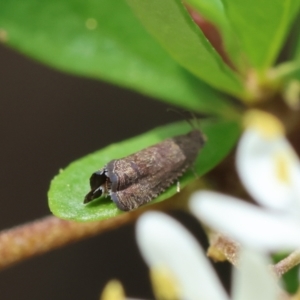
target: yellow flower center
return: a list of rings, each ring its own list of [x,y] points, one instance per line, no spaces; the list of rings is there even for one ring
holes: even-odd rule
[[[245,114],[244,119],[244,124],[246,128],[253,128],[260,132],[264,137],[268,139],[272,139],[285,134],[285,132],[283,124],[274,116],[266,112],[265,112],[258,110],[251,110]]]
[[[275,168],[276,174],[279,180],[286,184],[290,183],[290,167],[288,159],[286,155],[282,154],[278,154],[274,157],[275,161]]]
[[[156,299],[161,300],[173,300],[180,299],[180,293],[179,286],[170,271],[163,267],[155,267],[150,269],[150,275],[152,283],[153,291],[154,294]]]
[[[100,298],[102,300],[125,300],[125,296],[123,288],[120,282],[116,280],[112,280],[108,282],[103,291]]]

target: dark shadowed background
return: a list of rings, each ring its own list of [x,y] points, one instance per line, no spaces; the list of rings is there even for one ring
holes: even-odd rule
[[[50,214],[47,204],[47,192],[50,181],[60,168],[64,168],[72,161],[107,145],[136,135],[160,125],[179,119],[178,115],[166,111],[169,106],[136,93],[95,80],[75,77],[49,68],[20,55],[11,50],[0,45],[0,89],[1,93],[0,120],[0,176],[1,180],[0,199],[0,230],[4,229],[45,216]],[[151,291],[147,276],[147,268],[141,259],[135,241],[133,224],[69,246],[19,264],[0,272],[0,298],[13,300],[52,299],[61,300],[98,299],[101,291],[108,280],[114,278],[120,279],[123,283],[128,296],[151,297]],[[177,214],[195,233],[199,232],[200,226],[193,220],[183,215]]]

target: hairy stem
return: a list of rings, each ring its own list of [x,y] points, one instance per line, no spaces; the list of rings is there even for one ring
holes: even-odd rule
[[[90,222],[82,223],[64,220],[51,216],[47,216],[38,220],[31,222],[6,230],[0,231],[0,270],[26,259],[51,251],[55,249],[69,244],[98,234],[110,230],[115,229],[125,224],[133,221],[144,212],[150,209],[164,211],[183,207],[191,191],[187,191],[179,193],[167,200],[156,204],[143,207],[134,211],[122,214],[114,218],[95,222]]]
[[[293,252],[285,258],[273,266],[273,270],[277,277],[279,278],[284,274],[294,267],[300,263],[300,249],[298,249]]]
[[[21,261],[34,256],[39,255],[63,246],[97,234],[109,230],[116,228],[136,218],[139,213],[131,213],[129,214],[123,214],[115,218],[102,221],[85,223],[78,223],[59,219],[53,216],[47,216],[38,220],[15,227],[11,229],[0,231],[0,270]]]

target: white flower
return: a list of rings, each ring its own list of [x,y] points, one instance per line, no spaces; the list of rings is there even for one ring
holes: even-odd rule
[[[261,251],[270,251],[291,250],[300,247],[300,222],[288,215],[269,211],[247,203],[239,199],[218,193],[206,191],[201,191],[194,194],[190,201],[190,208],[193,214],[210,227],[227,236],[232,238],[245,246],[257,249]]]
[[[255,110],[247,113],[245,117],[246,130],[240,140],[237,149],[236,164],[238,173],[249,194],[260,204],[268,208],[268,210],[251,205],[232,197],[210,192],[199,192],[192,196],[190,204],[191,211],[201,220],[216,230],[246,245],[267,251],[284,249],[293,250],[300,245],[300,163],[293,149],[285,137],[283,127],[279,120],[270,114]]]
[[[245,121],[246,129],[239,142],[236,157],[236,165],[238,173],[243,183],[247,190],[258,203],[271,208],[289,212],[300,216],[300,163],[295,152],[285,137],[283,127],[279,120],[267,113],[255,110],[247,113],[245,117]]]
[[[228,296],[224,290],[203,251],[191,234],[178,222],[164,214],[156,212],[148,212],[138,219],[137,226],[137,242],[143,256],[151,271],[159,271],[153,273],[159,275],[160,271],[168,271],[164,273],[169,275],[169,281],[173,282],[174,290],[177,291],[176,299],[200,300],[229,300]],[[233,300],[274,300],[278,295],[278,289],[274,278],[267,268],[269,261],[265,256],[246,250],[242,251],[240,259],[241,263],[239,271],[235,270],[233,277]],[[159,280],[161,290],[170,289],[170,284],[164,288],[165,280]],[[163,299],[175,299],[166,297]]]

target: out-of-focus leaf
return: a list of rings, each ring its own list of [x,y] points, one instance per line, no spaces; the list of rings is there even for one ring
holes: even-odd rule
[[[300,0],[268,0],[264,1],[258,0],[253,1],[233,0],[224,0],[225,8],[229,20],[237,36],[241,49],[244,53],[244,62],[261,72],[264,71],[272,65],[277,57],[278,54],[287,35],[292,22],[294,19],[299,9],[300,4]]]
[[[300,59],[298,60],[290,61],[280,64],[274,68],[273,67],[272,74],[273,78],[277,80],[285,81],[289,80],[296,79],[300,80]]]
[[[50,210],[57,216],[64,219],[83,221],[90,221],[110,218],[122,213],[110,199],[109,197],[95,200],[87,205],[83,205],[83,200],[89,189],[89,178],[93,172],[101,168],[107,163],[113,159],[120,158],[128,155],[173,136],[186,133],[192,128],[185,122],[179,122],[156,128],[141,135],[122,142],[111,145],[92,154],[86,156],[72,163],[58,174],[52,181],[48,195]],[[207,142],[200,154],[195,164],[195,170],[197,174],[202,175],[219,163],[228,153],[235,144],[239,134],[240,130],[239,124],[234,121],[207,121],[201,122],[201,127],[207,138]],[[162,201],[170,197],[176,193],[176,186],[174,185],[168,189],[151,203]],[[191,171],[187,171],[180,179],[180,183],[182,188],[195,179],[195,174]]]
[[[284,56],[288,59],[296,59],[300,60],[300,8],[297,16],[296,16],[288,36],[287,43],[284,49]]]
[[[224,8],[223,2],[220,0],[187,0],[186,3],[191,6],[194,10],[198,12],[200,16],[207,20],[215,26],[218,30],[221,35],[222,45],[226,50],[226,55],[231,58],[236,57],[240,57],[239,47],[236,38],[233,33],[231,26],[227,18],[226,12]],[[233,58],[231,61],[232,62],[236,61]]]
[[[221,0],[188,0],[186,2],[196,9],[200,14],[202,16],[216,25],[220,28],[228,23],[223,3]]]
[[[130,5],[142,23],[149,31],[172,56],[175,60],[191,72],[212,86],[221,90],[237,96],[244,97],[246,93],[242,84],[241,80],[235,72],[226,65],[195,23],[193,21],[180,0],[142,0],[126,0]]]
[[[292,110],[299,110],[300,104],[300,61],[293,60],[295,61],[286,62],[279,65],[275,68],[273,68],[272,73],[272,78],[275,86],[279,86],[281,89],[282,96],[284,100]]]
[[[300,11],[296,20],[293,30],[293,34],[292,39],[293,37],[292,48],[294,48],[290,51],[294,54],[294,59],[295,59],[300,62]]]
[[[232,108],[219,97],[215,91],[178,65],[153,39],[140,24],[124,0],[51,0],[46,1],[30,0],[2,0],[0,8],[0,39],[10,46],[40,61],[58,69],[79,75],[102,79],[143,93],[191,110],[221,114],[225,114]]]

